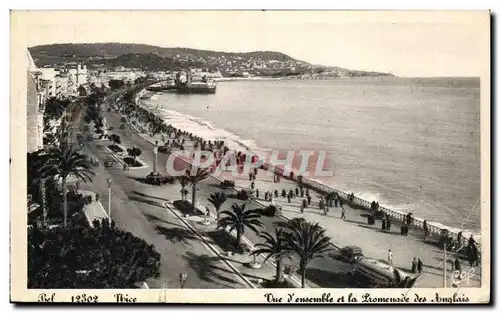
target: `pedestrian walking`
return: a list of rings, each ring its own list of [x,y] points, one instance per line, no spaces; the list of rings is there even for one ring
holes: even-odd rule
[[[95,195],[96,202],[100,201],[99,200],[100,195],[97,193]]]
[[[306,197],[309,197],[310,195],[309,189],[306,189]]]
[[[342,206],[341,211],[341,219],[345,220],[346,218],[345,214],[345,210]]]
[[[278,198],[278,190],[275,190],[274,193],[274,197],[277,198]]]
[[[391,223],[390,219],[387,218],[386,221],[386,230],[389,231],[390,231],[391,227]]]
[[[299,193],[299,189],[297,186],[295,189],[295,194],[298,198]]]
[[[302,187],[301,186],[300,192],[300,196],[303,197],[304,197],[304,191]]]
[[[286,195],[286,190],[284,189],[283,188],[281,194],[283,198],[285,198],[287,194]]]
[[[256,189],[256,198],[259,198],[259,191],[260,190]]]
[[[424,220],[423,223],[424,236],[424,240],[426,240],[428,236],[429,232],[428,225],[426,220]]]
[[[338,206],[338,200],[336,197],[334,200],[335,207],[337,208]]]
[[[383,231],[387,230],[386,229],[386,221],[385,217],[382,221],[382,226],[381,226]]]
[[[287,196],[287,199],[288,203],[291,203],[291,197],[289,193]]]
[[[307,195],[307,201],[308,205],[311,205],[311,196],[309,195]]]
[[[412,261],[411,271],[412,273],[416,273],[417,271],[417,267],[418,263],[416,258],[414,257]]]
[[[304,198],[301,205],[301,212],[303,215],[306,206],[307,206],[306,200]]]
[[[327,213],[324,200],[322,196],[319,201],[319,209],[323,211],[326,216]]]
[[[391,265],[393,265],[393,254],[391,250],[389,248],[388,255],[388,263]]]
[[[419,258],[418,257],[417,266],[418,273],[421,273],[422,272],[423,264],[422,260]]]

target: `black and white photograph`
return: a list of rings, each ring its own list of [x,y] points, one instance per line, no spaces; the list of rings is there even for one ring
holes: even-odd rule
[[[489,303],[491,290],[490,167],[490,11],[19,11],[11,11],[11,23],[11,302],[129,303],[133,302],[232,303]]]

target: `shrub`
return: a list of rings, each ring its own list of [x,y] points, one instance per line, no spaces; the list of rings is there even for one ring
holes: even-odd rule
[[[127,232],[115,228],[113,223],[103,220],[102,227],[97,219],[94,223],[94,229],[75,223],[70,228],[61,229],[43,230],[33,227],[28,230],[28,288],[41,288],[45,289],[56,288],[111,288],[115,289],[136,288],[136,284],[145,280],[159,275],[160,255],[153,246]]]

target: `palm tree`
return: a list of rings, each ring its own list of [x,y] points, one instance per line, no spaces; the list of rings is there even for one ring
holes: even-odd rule
[[[325,230],[317,223],[313,224],[304,220],[303,221],[291,223],[285,227],[286,235],[289,245],[287,248],[290,252],[294,252],[299,257],[300,261],[299,268],[300,266],[302,282],[301,283],[303,289],[305,286],[306,268],[310,261],[316,258],[323,257],[328,252],[333,250],[333,248],[330,244],[330,238],[325,235]]]
[[[192,202],[193,208],[196,206],[197,186],[198,183],[203,180],[207,178],[208,178],[210,172],[208,168],[199,168],[199,166],[193,174],[193,172],[190,167],[186,170],[186,174],[189,177],[192,188]]]
[[[267,255],[264,261],[265,262],[271,257],[276,260],[276,282],[282,282],[282,275],[281,262],[282,258],[289,254],[288,247],[288,243],[285,232],[280,228],[275,228],[275,235],[273,236],[267,232],[263,232],[260,236],[264,241],[256,244],[255,246],[256,250],[252,251],[251,255],[258,255],[265,254]]]
[[[405,289],[408,288],[412,288],[416,281],[419,277],[421,275],[417,275],[413,277],[409,275],[407,276],[403,279],[402,278],[401,274],[398,269],[394,268],[393,267],[394,279],[390,287],[393,288],[401,288]]]
[[[261,214],[261,210],[257,209],[253,209],[245,210],[245,204],[241,205],[241,206],[236,203],[234,203],[231,208],[231,211],[227,210],[221,212],[221,214],[226,216],[218,220],[217,225],[217,229],[223,229],[229,227],[229,234],[234,230],[237,232],[236,237],[236,248],[240,247],[242,235],[243,235],[246,228],[250,229],[257,233],[258,233],[257,227],[264,227],[260,220]]]
[[[178,179],[181,185],[181,199],[184,201],[187,194],[187,189],[184,187],[186,187],[190,180],[188,176],[180,176]]]
[[[217,214],[217,219],[219,219],[220,215],[220,210],[222,206],[227,199],[227,197],[225,193],[219,192],[215,192],[217,193],[212,193],[208,199],[209,202],[215,207]]]
[[[86,155],[83,155],[79,153],[70,146],[53,147],[49,152],[49,158],[46,165],[43,166],[40,171],[44,177],[54,177],[57,175],[61,182],[63,198],[64,227],[67,227],[67,207],[66,184],[67,177],[72,174],[77,178],[86,182],[87,180],[92,181],[91,176],[95,175],[93,171],[90,168],[90,163]]]

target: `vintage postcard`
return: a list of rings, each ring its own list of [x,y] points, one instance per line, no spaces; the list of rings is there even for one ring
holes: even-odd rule
[[[373,303],[489,303],[491,293],[490,176],[490,11],[11,11],[11,302],[134,303]]]

